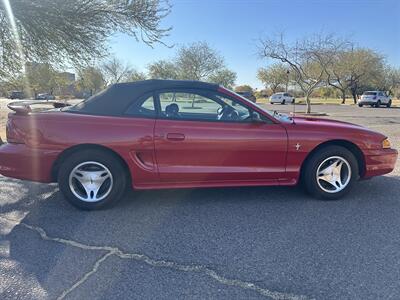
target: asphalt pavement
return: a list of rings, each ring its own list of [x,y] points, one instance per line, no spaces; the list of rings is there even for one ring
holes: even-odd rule
[[[0,177],[0,299],[285,299],[400,299],[400,167],[398,163],[394,173],[358,183],[350,194],[340,201],[320,201],[310,198],[298,187],[223,188],[150,191],[132,191],[114,209],[92,212],[79,211],[68,204],[58,190],[57,186],[32,183]],[[360,108],[353,106],[316,105],[312,109],[328,113],[328,117],[361,124],[388,135],[395,147],[400,148],[400,108]],[[266,105],[280,111],[292,111],[292,105]],[[296,105],[296,111],[304,111],[304,106]]]

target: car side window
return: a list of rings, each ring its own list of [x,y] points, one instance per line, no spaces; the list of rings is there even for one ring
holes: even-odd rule
[[[199,93],[193,92],[183,92],[179,91],[175,92],[171,91],[172,92],[163,92],[159,94],[160,104],[160,117],[169,119],[201,121],[201,120],[208,121],[235,122],[244,122],[249,121],[250,113],[248,108],[240,103],[216,93],[210,92]]]
[[[156,116],[156,112],[155,108],[154,99],[153,95],[149,96],[146,96],[132,104],[128,109],[125,114],[132,116],[143,117],[154,117]]]

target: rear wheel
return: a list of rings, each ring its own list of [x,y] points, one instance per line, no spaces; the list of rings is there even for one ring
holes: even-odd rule
[[[118,158],[111,154],[100,150],[83,150],[72,154],[64,160],[60,167],[58,178],[59,188],[69,202],[76,207],[87,210],[92,210],[104,208],[112,205],[122,198],[127,187],[128,177],[125,168]]]
[[[356,158],[350,151],[343,147],[339,146],[329,146],[319,150],[310,157],[305,166],[302,180],[308,192],[316,198],[328,200],[335,200],[340,198],[350,191],[354,183],[358,178],[358,164]]]
[[[389,100],[389,101],[386,106],[388,107],[386,108],[390,108],[392,103],[392,100]]]
[[[381,102],[382,101],[378,100],[375,106],[377,108],[379,108],[381,106]]]
[[[363,104],[359,103],[361,104],[358,104],[359,107],[363,107]]]
[[[281,104],[284,105],[285,104],[285,100],[283,100]]]

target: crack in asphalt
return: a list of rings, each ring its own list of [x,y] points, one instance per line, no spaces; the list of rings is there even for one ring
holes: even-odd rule
[[[109,252],[106,254],[98,260],[95,263],[92,269],[92,270],[87,273],[79,280],[69,288],[63,291],[61,295],[57,298],[59,300],[63,299],[69,294],[77,288],[86,281],[89,277],[97,272],[99,267],[100,267],[101,263],[105,261],[108,257],[115,254],[114,252]]]
[[[97,260],[90,271],[86,273],[75,283],[69,288],[63,291],[61,295],[57,299],[62,300],[86,281],[94,274],[97,272],[101,264],[113,255],[122,259],[129,259],[145,263],[150,266],[162,268],[167,268],[179,271],[204,274],[218,282],[224,285],[237,287],[248,290],[252,290],[262,296],[277,300],[304,300],[313,299],[302,295],[298,295],[274,291],[261,287],[251,282],[238,279],[233,279],[227,278],[221,275],[216,271],[208,267],[201,265],[186,265],[170,261],[153,259],[146,255],[137,253],[126,253],[116,247],[87,245],[73,240],[49,236],[43,228],[36,226],[30,225],[8,217],[0,216],[0,219],[15,223],[35,232],[45,241],[51,241],[63,244],[67,246],[75,247],[83,250],[96,251],[106,251],[107,253]]]

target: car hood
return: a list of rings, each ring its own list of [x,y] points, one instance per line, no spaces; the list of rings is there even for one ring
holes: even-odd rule
[[[380,149],[383,141],[386,137],[386,136],[362,126],[346,122],[322,118],[306,117],[294,117],[291,122],[283,122],[281,123],[287,130],[289,140],[300,140],[307,141],[311,147],[326,141],[333,140],[344,140],[349,141],[357,145],[361,149]]]
[[[337,120],[321,118],[309,117],[297,117],[297,116],[293,118],[295,123],[301,125],[310,125],[321,126],[340,127],[361,128],[365,128],[359,125],[347,122]]]
[[[370,135],[379,136],[379,138],[385,138],[385,136],[381,134],[360,125],[355,124],[347,122],[329,119],[322,118],[308,117],[294,117],[294,123],[299,127],[303,127],[308,128],[314,131],[317,130],[335,132],[334,130],[337,130],[337,133],[345,131],[346,132],[354,132],[366,134]]]

